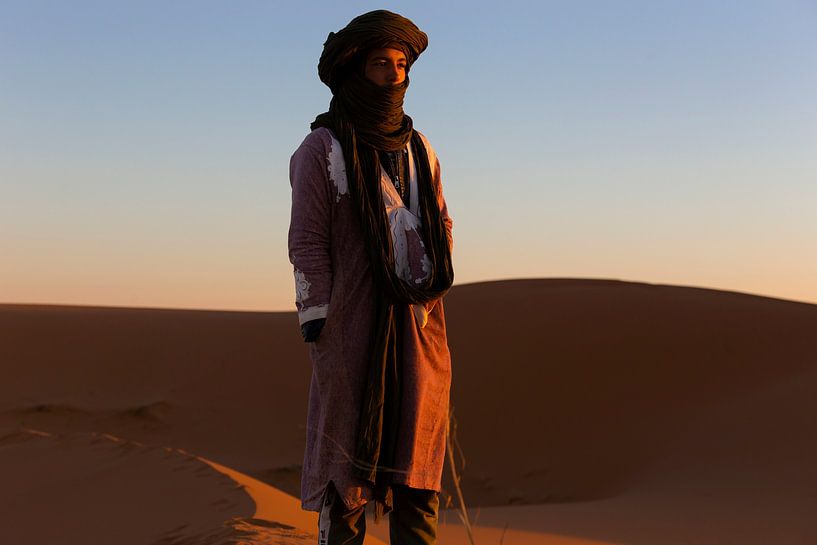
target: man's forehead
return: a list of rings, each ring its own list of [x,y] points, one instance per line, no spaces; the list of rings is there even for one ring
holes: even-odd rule
[[[377,48],[370,50],[367,56],[368,59],[381,58],[402,60],[406,60],[405,52],[401,49],[396,47],[386,47],[384,48]]]

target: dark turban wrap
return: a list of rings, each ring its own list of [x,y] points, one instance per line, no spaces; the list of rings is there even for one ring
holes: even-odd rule
[[[318,116],[310,128],[326,127],[332,130],[342,146],[351,196],[359,218],[372,272],[376,296],[367,381],[363,395],[353,463],[354,475],[370,483],[374,490],[378,516],[392,510],[392,490],[396,446],[400,413],[402,358],[402,321],[410,304],[422,304],[441,298],[453,284],[453,270],[449,245],[426,149],[420,136],[413,128],[411,118],[403,113],[403,99],[409,83],[408,70],[428,45],[427,36],[410,20],[386,10],[377,10],[356,17],[344,29],[328,35],[318,66],[319,77],[333,93],[329,111]],[[431,271],[424,283],[413,285],[401,279],[396,272],[393,244],[381,190],[380,153],[402,149],[410,142],[417,158],[417,172],[422,232],[426,252],[432,264]],[[369,50],[388,47],[403,50],[407,60],[406,77],[402,84],[381,87],[367,79],[364,74],[365,57]]]

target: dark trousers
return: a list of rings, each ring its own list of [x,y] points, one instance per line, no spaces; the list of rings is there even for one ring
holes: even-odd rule
[[[415,489],[400,485],[393,485],[393,509],[389,514],[390,536],[390,545],[436,545],[436,538],[439,502],[438,493],[434,491]],[[331,481],[327,487],[319,519],[319,545],[363,545],[366,527],[365,514],[365,505],[348,512],[338,495]]]

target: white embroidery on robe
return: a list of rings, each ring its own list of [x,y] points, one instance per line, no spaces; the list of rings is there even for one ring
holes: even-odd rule
[[[296,302],[302,306],[304,302],[309,296],[309,291],[311,284],[306,278],[304,273],[301,271],[295,268],[294,273],[296,289]]]
[[[431,269],[431,263],[426,253],[421,233],[421,219],[406,207],[385,169],[381,169],[381,184],[384,204],[389,221],[393,247],[396,273],[399,278],[408,283],[414,282],[421,285],[429,277]],[[420,262],[423,273],[422,278],[414,279],[412,273],[412,265],[409,253],[409,238],[412,234],[416,238],[423,252]],[[408,147],[410,180],[409,178],[412,195],[417,195],[417,184],[416,173],[411,166],[413,160],[410,144]]]
[[[322,318],[326,318],[328,315],[329,304],[321,304],[299,310],[298,313],[299,322],[301,325],[309,321]]]
[[[331,148],[327,159],[329,176],[337,188],[337,202],[339,202],[342,195],[348,194],[348,184],[343,153],[340,143],[333,137],[331,141]]]
[[[412,231],[419,234],[418,230],[420,225],[419,219],[404,207],[399,206],[393,208],[388,212],[394,251],[395,267],[398,277],[407,282],[411,282],[412,278],[409,255],[408,240],[407,232]]]

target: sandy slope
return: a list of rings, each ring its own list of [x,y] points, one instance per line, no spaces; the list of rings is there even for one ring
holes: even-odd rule
[[[447,300],[450,342],[455,360],[453,402],[466,463],[462,480],[469,505],[480,506],[477,535],[486,543],[498,543],[505,524],[504,545],[535,543],[698,543],[817,544],[817,473],[814,462],[817,446],[817,306],[722,291],[610,281],[556,279],[497,282],[454,287]],[[26,427],[54,434],[106,433],[155,448],[165,446],[182,449],[297,495],[309,368],[293,314],[0,305],[0,435]],[[4,462],[0,466],[0,486],[8,491],[24,490],[31,482],[11,477],[18,472]],[[82,474],[80,470],[42,452],[59,450],[55,444],[38,448],[54,474]],[[235,507],[248,500],[249,487],[236,500],[220,486],[207,486],[208,491],[234,503],[235,515],[252,519],[253,513]],[[446,523],[443,543],[463,543],[464,531]],[[175,500],[164,513],[186,521],[188,509]],[[120,505],[151,495],[148,489],[119,497]],[[215,520],[204,505],[190,504],[207,524]],[[72,505],[79,521],[84,503],[54,499],[54,505]],[[158,463],[141,475],[167,473],[167,466]],[[49,489],[52,496],[71,495],[68,485]],[[141,474],[135,466],[123,468],[119,475]],[[370,533],[384,536],[388,529],[372,525]],[[14,446],[0,444],[0,460]],[[181,480],[178,487],[196,489]]]
[[[293,533],[291,542],[306,543],[309,537],[281,528],[269,528],[252,524],[253,503],[232,479],[214,470],[194,456],[172,448],[151,447],[108,435],[79,433],[58,435],[31,429],[23,429],[0,439],[0,474],[4,492],[0,498],[0,542],[9,544],[62,543],[131,543],[135,544],[196,543],[208,536],[230,537],[271,531]],[[246,526],[250,532],[241,532],[241,526]]]
[[[239,472],[179,449],[144,445],[108,434],[76,432],[57,434],[29,428],[22,428],[0,437],[0,481],[4,490],[0,500],[0,543],[21,545],[40,544],[199,545],[203,543],[306,544],[316,542],[314,515],[301,510],[297,499]],[[367,545],[382,545],[374,536],[368,536]]]
[[[453,400],[471,479],[471,492],[487,503],[530,503],[534,500],[572,501],[607,497],[631,488],[641,472],[654,460],[673,455],[670,446],[680,430],[704,419],[713,408],[771,387],[780,382],[817,369],[817,306],[721,291],[617,282],[574,280],[531,280],[462,286],[448,300],[451,345],[456,363]],[[789,438],[814,453],[817,441],[794,433]],[[510,457],[505,445],[525,445]],[[742,445],[727,444],[737,453]]]

